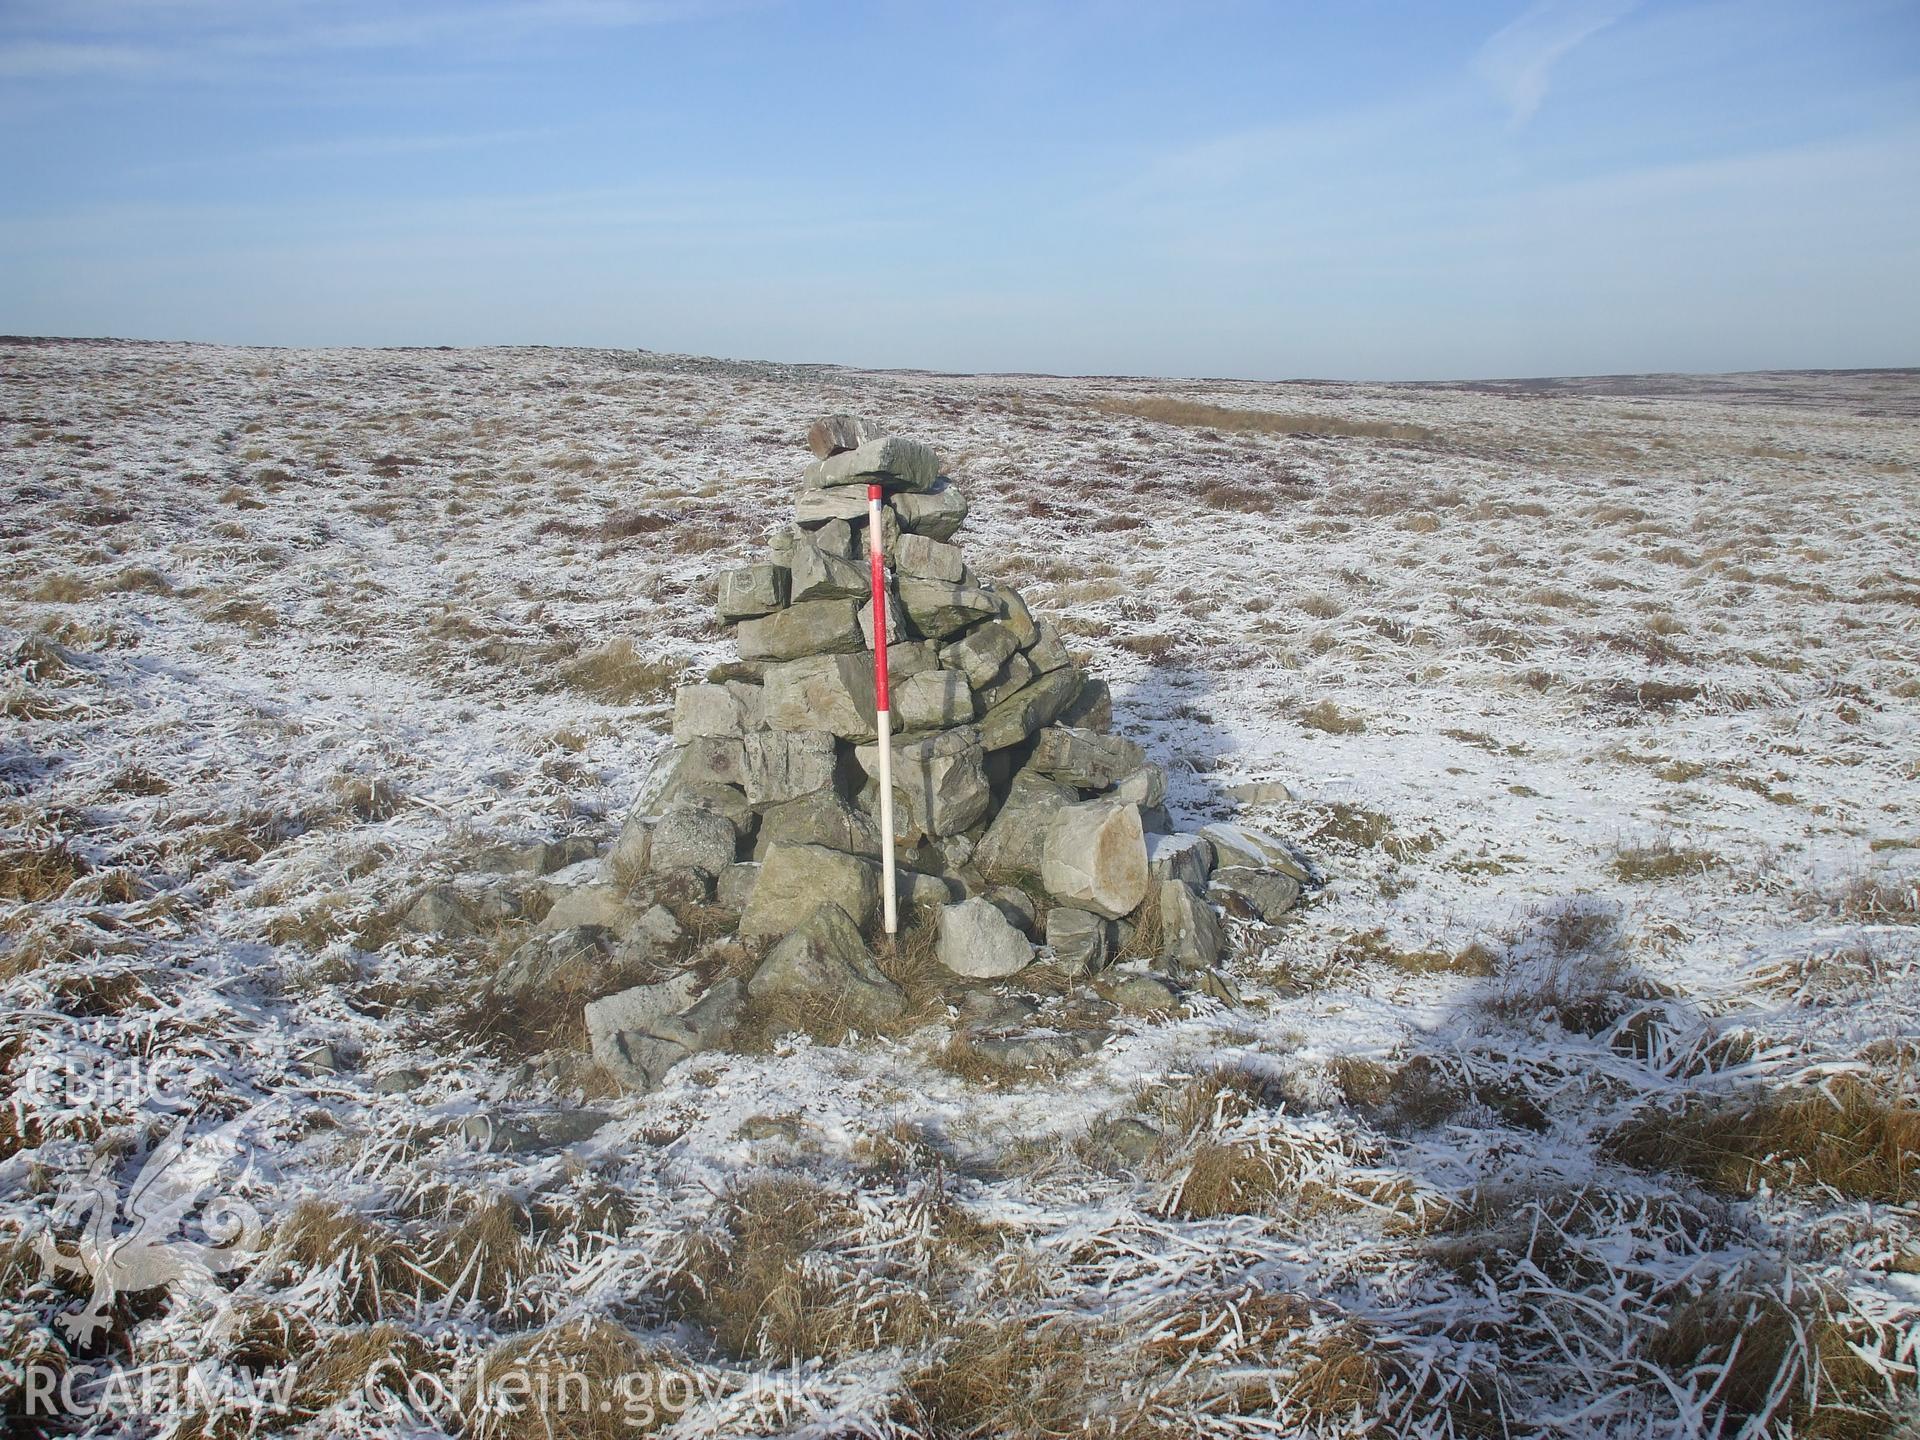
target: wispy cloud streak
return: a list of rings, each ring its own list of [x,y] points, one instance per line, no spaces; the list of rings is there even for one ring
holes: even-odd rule
[[[1577,47],[1636,8],[1640,0],[1541,0],[1487,40],[1476,57],[1475,70],[1506,102],[1514,125],[1524,125],[1539,109],[1548,94],[1553,68]]]

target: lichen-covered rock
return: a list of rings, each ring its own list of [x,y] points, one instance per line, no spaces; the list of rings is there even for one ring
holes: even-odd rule
[[[835,758],[833,736],[823,731],[784,732],[769,731],[743,737],[740,783],[749,801],[757,807],[781,803],[833,785]]]
[[[1019,743],[1052,722],[1079,688],[1080,676],[1071,668],[1042,675],[989,710],[980,722],[981,742],[987,750],[996,750]]]
[[[999,602],[1002,621],[1014,632],[1019,648],[1024,649],[1037,641],[1038,634],[1034,620],[1023,598],[1017,589],[1008,584],[988,582],[983,585]]]
[[[1071,657],[1057,629],[1047,622],[1041,622],[1036,626],[1037,639],[1025,652],[1036,669],[1043,674],[1068,669],[1071,664]]]
[[[1124,738],[1056,724],[1039,731],[1028,765],[1032,770],[1079,789],[1099,791],[1111,789],[1118,781],[1141,770],[1146,765],[1145,751],[1137,744]],[[1133,800],[1136,804],[1158,802],[1152,802]]]
[[[1148,880],[1146,850],[1138,807],[1119,802],[1096,801],[1064,806],[1054,815],[1043,848],[1041,878],[1049,894],[1061,903],[1116,919],[1133,910],[1147,894]]]
[[[970,723],[975,717],[976,707],[973,693],[964,675],[952,670],[932,669],[910,675],[893,685],[891,697],[894,724],[899,731],[946,729]]]
[[[999,620],[992,620],[974,627],[960,638],[944,646],[939,654],[942,667],[964,673],[970,685],[985,686],[993,682],[1007,660],[1020,649],[1018,636],[1010,626]]]
[[[1209,904],[1184,882],[1166,879],[1159,885],[1159,911],[1162,937],[1161,958],[1178,970],[1198,970],[1218,965],[1225,943],[1224,930]]]
[[[676,693],[672,729],[673,740],[683,744],[699,737],[738,737],[763,726],[764,722],[762,690],[760,686],[733,681],[720,684],[693,684],[681,686]]]
[[[927,493],[899,493],[888,496],[888,506],[897,517],[902,530],[927,536],[937,540],[950,540],[962,526],[968,513],[968,503],[960,488],[941,478]]]
[[[893,746],[892,773],[897,833],[909,843],[921,836],[948,836],[967,830],[987,815],[992,798],[984,767],[984,754],[974,727],[964,726]],[[860,746],[855,755],[869,776],[877,776],[878,746]]]
[[[693,869],[713,878],[736,860],[737,832],[732,820],[712,810],[685,800],[676,800],[661,816],[653,831],[648,869],[652,874]]]
[[[1076,694],[1059,713],[1059,723],[1102,733],[1110,732],[1112,724],[1112,708],[1110,688],[1106,681],[1091,677],[1084,677]]]
[[[872,660],[866,654],[813,655],[768,666],[765,675],[765,723],[773,729],[789,731],[825,731],[848,739],[869,740],[877,735]]]
[[[981,838],[972,859],[983,874],[1039,874],[1046,837],[1054,817],[1061,808],[1080,799],[1073,789],[1028,770],[1022,770],[1013,777],[1004,803]]]
[[[1056,906],[1048,911],[1045,934],[1047,943],[1061,966],[1068,971],[1091,974],[1105,967],[1113,952],[1113,922],[1092,912],[1066,906]]]
[[[959,547],[921,534],[904,533],[890,546],[887,558],[898,575],[956,585],[961,582],[966,572],[964,557]]]
[[[724,870],[716,882],[716,902],[737,915],[745,909],[760,871],[759,862],[738,862]]]
[[[740,786],[703,783],[679,783],[677,779],[662,798],[669,805],[683,803],[703,809],[726,818],[740,838],[748,838],[754,829],[755,816],[751,803]]]
[[[1039,673],[1024,654],[1016,652],[1009,657],[990,681],[976,689],[980,705],[985,710],[991,710],[1002,702],[1023,690],[1038,678]]]
[[[805,540],[792,544],[788,553],[790,576],[790,606],[815,600],[859,597],[869,592],[871,578],[862,567],[851,560]],[[844,522],[835,521],[831,524],[845,530]]]
[[[801,484],[794,497],[794,522],[804,528],[812,528],[838,520],[844,522],[863,521],[868,513],[865,492],[852,487],[840,487],[824,490]]]
[[[922,637],[945,639],[971,626],[996,617],[1000,608],[991,594],[977,587],[901,576],[897,582],[897,596],[909,622]]]
[[[767,615],[787,604],[789,577],[784,567],[776,564],[756,564],[720,573],[718,586],[717,613],[723,624]]]
[[[878,858],[881,847],[877,827],[871,818],[855,809],[829,788],[766,809],[761,818],[755,853],[763,856],[776,844],[818,845],[856,855]]]
[[[1181,995],[1175,986],[1157,976],[1139,973],[1117,975],[1100,987],[1106,998],[1124,1010],[1136,1013],[1163,1013],[1178,1008]]]
[[[814,655],[850,653],[866,648],[858,620],[859,603],[852,598],[813,600],[791,606],[767,616],[742,622],[737,632],[739,652],[744,660],[783,661]]]
[[[1228,866],[1215,870],[1208,889],[1232,913],[1270,923],[1277,921],[1297,904],[1302,894],[1301,884],[1292,877],[1274,870],[1244,866]]]
[[[938,913],[937,954],[942,964],[953,973],[975,979],[995,979],[1011,975],[1026,967],[1033,959],[1033,947],[991,900],[978,897],[943,906]]]
[[[888,1023],[905,1013],[905,994],[878,969],[854,919],[836,904],[823,902],[768,952],[748,984],[749,994],[760,1000],[784,997],[815,1004],[827,1012],[845,1015],[860,1023]]]
[[[879,868],[870,860],[821,845],[782,843],[769,846],[761,858],[761,870],[740,920],[739,933],[748,936],[780,936],[794,929],[823,904],[832,904],[862,927],[870,920],[879,899]]]

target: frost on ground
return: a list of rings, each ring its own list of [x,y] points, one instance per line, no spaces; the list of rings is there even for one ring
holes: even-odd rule
[[[566,350],[282,351],[66,342],[1,349],[0,810],[0,1405],[23,1433],[414,1435],[1867,1435],[1899,1432],[1920,1363],[1920,849],[1920,376],[1880,373],[1409,387],[947,377]],[[975,504],[965,542],[1113,682],[1118,726],[1170,764],[1176,818],[1240,818],[1298,838],[1330,883],[1276,929],[1234,923],[1240,1005],[1135,1022],[1102,1051],[1046,1073],[995,1071],[920,1033],[700,1056],[643,1099],[612,1095],[578,1063],[577,996],[535,1014],[489,1011],[485,980],[538,913],[540,883],[492,935],[430,942],[393,923],[419,890],[532,841],[608,842],[661,748],[671,687],[727,659],[708,584],[784,516],[808,421],[844,409],[937,443]],[[175,1257],[230,1233],[257,1216],[261,1249],[106,1302],[88,1334],[86,1244],[157,1233]],[[159,1200],[135,1183],[182,1120],[202,1169]],[[23,1418],[47,1372],[69,1375],[67,1419]],[[1293,800],[1236,809],[1228,786],[1280,780]]]

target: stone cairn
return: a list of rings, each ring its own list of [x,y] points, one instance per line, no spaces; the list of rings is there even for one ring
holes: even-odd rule
[[[1164,807],[1167,774],[1133,742],[1113,734],[1110,689],[1075,665],[1057,628],[1033,616],[1015,588],[978,577],[955,540],[969,507],[928,446],[840,415],[815,423],[792,523],[773,531],[767,560],[719,575],[718,616],[736,630],[740,661],[676,692],[670,756],[602,865],[602,882],[556,904],[539,939],[509,967],[550,963],[621,905],[623,941],[677,937],[675,919],[649,895],[712,900],[746,941],[769,946],[751,973],[697,990],[692,971],[593,1001],[585,1013],[595,1059],[628,1090],[649,1090],[681,1059],[725,1044],[754,1000],[812,1002],[859,1028],[900,1020],[907,998],[875,960],[881,878],[866,486],[882,485],[894,747],[892,763],[902,916],[933,912],[938,961],[968,993],[979,1047],[1016,1065],[1084,1053],[1106,1038],[1100,1027],[1013,1037],[991,1033],[1034,1012],[1000,993],[1048,947],[1056,972],[1085,976],[1103,1011],[1171,1009],[1186,989],[1234,999],[1219,969],[1227,934],[1217,912],[1270,922],[1297,903],[1309,874],[1280,839],[1234,824],[1181,833]]]

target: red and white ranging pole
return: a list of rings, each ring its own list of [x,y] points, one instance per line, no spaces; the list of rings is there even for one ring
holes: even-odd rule
[[[879,484],[870,484],[867,491],[872,599],[875,700],[878,749],[878,780],[883,866],[882,889],[884,930],[889,937],[897,933],[893,794],[891,784],[891,746],[887,648],[888,606],[886,602],[884,544],[881,507],[883,491]]]

